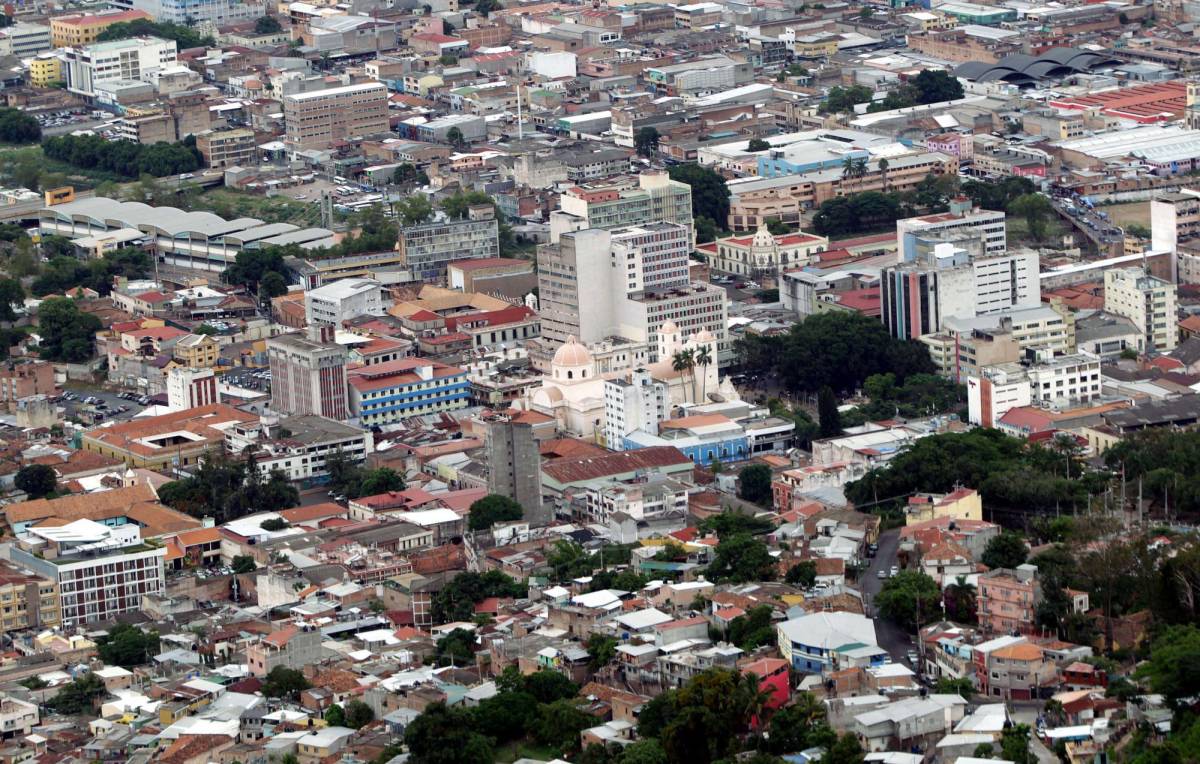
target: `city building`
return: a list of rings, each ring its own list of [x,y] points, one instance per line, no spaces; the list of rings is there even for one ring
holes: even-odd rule
[[[890,333],[899,339],[913,339],[943,330],[945,319],[952,317],[963,318],[1040,306],[1039,261],[1036,251],[1028,250],[991,254],[960,247],[958,242],[919,241],[913,258],[884,269],[882,277],[883,320]]]
[[[919,240],[939,239],[961,241],[965,239],[973,239],[983,241],[983,251],[989,255],[1003,254],[1008,250],[1004,212],[976,209],[971,208],[969,200],[954,200],[949,212],[897,220],[897,244],[902,262],[916,260],[919,255]]]
[[[390,131],[387,109],[387,87],[382,83],[372,82],[285,95],[283,101],[286,146],[293,151],[328,148],[336,142],[386,133]]]
[[[497,258],[461,260],[447,264],[447,287],[467,293],[480,293],[513,300],[523,300],[537,285],[534,263],[523,259]]]
[[[202,407],[219,402],[217,391],[217,378],[212,368],[176,367],[167,371],[167,385],[168,405],[174,412]]]
[[[318,664],[322,656],[322,632],[316,625],[305,623],[294,623],[277,629],[246,646],[246,660],[251,675],[262,678],[267,676],[276,666],[297,670]]]
[[[196,136],[196,147],[203,157],[208,167],[216,169],[254,164],[257,152],[257,144],[254,131],[246,128],[206,131]]]
[[[927,345],[941,375],[961,382],[970,376],[977,376],[984,367],[1017,361],[1029,349],[1046,349],[1058,353],[1074,353],[1077,345],[1077,317],[1056,298],[1049,305],[1014,310],[970,318],[948,317],[943,320],[941,332],[920,336],[920,341]]]
[[[57,394],[53,364],[39,360],[20,362],[10,360],[0,366],[0,402],[11,412],[19,399],[35,395],[53,396]]]
[[[657,93],[669,96],[691,95],[700,96],[727,91],[747,84],[753,79],[754,71],[753,65],[747,61],[737,61],[725,56],[718,55],[698,58],[687,62],[647,68],[644,75],[647,82]]]
[[[158,22],[189,26],[194,25],[210,25],[214,28],[248,21],[253,21],[265,15],[267,11],[266,3],[253,0],[113,0],[111,4],[118,8],[142,10]]]
[[[52,37],[50,29],[44,25],[18,21],[0,30],[0,48],[6,53],[22,59],[32,57],[51,50],[55,47],[52,43]]]
[[[13,545],[9,553],[10,561],[58,584],[62,627],[73,627],[96,621],[108,621],[121,614],[141,610],[142,596],[163,594],[165,590],[165,546],[149,546],[143,542],[141,528],[132,522],[111,527],[85,518],[63,524],[51,523],[29,526]]]
[[[177,61],[177,50],[175,41],[151,37],[141,37],[105,42],[64,49],[62,53],[67,90],[89,99],[95,98],[100,85],[121,81],[147,81],[152,74],[175,65]]]
[[[350,394],[350,412],[365,426],[389,424],[411,416],[457,410],[467,407],[469,398],[469,386],[466,369],[416,357],[353,368],[346,373]]]
[[[6,564],[0,564],[0,634],[27,629],[53,629],[61,624],[61,612],[60,597],[57,579],[35,575]]]
[[[305,304],[306,320],[309,325],[324,324],[340,327],[343,321],[356,317],[370,315],[379,316],[384,314],[381,283],[370,279],[344,279],[305,292]]]
[[[467,260],[491,260],[499,257],[499,231],[493,208],[487,204],[487,209],[475,210],[469,219],[434,222],[401,228],[398,244],[399,262],[402,268],[409,270],[414,279],[435,282],[445,280],[449,263]]]
[[[307,334],[285,334],[270,338],[267,342],[267,351],[272,378],[271,393],[271,408],[278,414],[291,415],[314,414],[339,421],[349,418],[346,365],[348,354],[344,346],[334,343],[334,328],[327,325],[310,326]]]
[[[877,648],[878,643],[874,623],[871,619],[855,613],[834,611],[814,613],[778,623],[776,627],[780,654],[797,672],[807,674],[820,674],[838,668],[838,660],[844,652],[875,648],[881,654],[871,659],[871,665],[889,660],[886,652]]]
[[[31,85],[42,88],[48,88],[64,81],[63,64],[62,59],[53,53],[43,53],[29,60],[29,76]]]
[[[80,447],[123,461],[127,466],[172,472],[177,468],[185,469],[194,466],[212,447],[220,447],[224,439],[224,429],[235,423],[255,420],[257,416],[220,403],[215,403],[206,406],[175,411],[155,416],[114,423],[84,431]]]
[[[481,417],[486,429],[485,445],[488,470],[488,493],[509,497],[521,505],[524,511],[523,519],[534,525],[543,525],[551,519],[543,510],[540,467],[541,461],[535,423],[528,415],[510,412],[484,412]]]
[[[135,20],[153,20],[149,14],[141,10],[127,10],[116,9],[93,13],[80,13],[51,17],[50,22],[51,43],[54,48],[78,47],[95,42],[101,33],[113,24],[131,22]]]
[[[973,489],[959,488],[950,493],[942,495],[930,494],[919,494],[909,497],[905,510],[905,525],[909,526],[930,521],[939,521],[943,520],[960,521],[964,520],[975,521],[982,521],[982,502],[979,493]]]
[[[973,424],[993,428],[1010,409],[1034,404],[1061,407],[1074,403],[1086,403],[1100,397],[1102,387],[1099,358],[1084,354],[1070,354],[1056,355],[1047,350],[1028,350],[1021,362],[1000,364],[983,368],[978,376],[967,377],[969,421]]]
[[[669,392],[666,384],[656,380],[642,367],[621,376],[604,380],[604,442],[609,449],[616,451],[624,450],[625,437],[635,431],[657,432],[659,424],[668,417],[669,405]]]
[[[1107,312],[1128,318],[1132,321],[1144,338],[1144,345],[1140,350],[1168,353],[1178,345],[1176,284],[1150,275],[1140,268],[1116,268],[1105,271],[1104,307]]]
[[[176,341],[172,348],[173,357],[179,362],[186,366],[196,368],[209,368],[216,365],[219,357],[220,345],[216,339],[206,334],[187,334]]]
[[[372,432],[349,424],[314,415],[279,417],[264,415],[261,419],[236,424],[225,431],[225,448],[230,453],[237,454],[254,453],[258,469],[265,478],[278,469],[290,480],[297,482],[310,482],[328,477],[327,458],[338,453],[351,463],[363,463],[374,450],[374,437]]]
[[[708,266],[715,271],[734,274],[740,277],[759,280],[768,279],[775,280],[781,268],[802,268],[813,263],[813,256],[828,249],[828,238],[800,232],[778,236],[772,235],[764,224],[759,227],[752,236],[731,236],[708,243],[697,245],[696,250],[707,257]]]
[[[559,200],[560,209],[550,213],[551,242],[555,244],[564,233],[585,228],[604,229],[640,226],[663,222],[681,225],[687,227],[689,243],[694,241],[694,230],[691,186],[670,179],[666,171],[646,171],[634,178],[629,176],[577,185],[564,191]]]

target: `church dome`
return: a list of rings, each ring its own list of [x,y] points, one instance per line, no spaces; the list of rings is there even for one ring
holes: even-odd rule
[[[585,346],[577,341],[574,336],[569,336],[567,340],[556,352],[552,361],[552,365],[558,367],[570,367],[585,366],[592,363],[592,356]]]
[[[716,340],[715,338],[709,330],[703,328],[693,336],[696,343],[710,343]]]
[[[659,333],[663,335],[672,334],[676,334],[679,330],[677,325],[673,320],[669,319],[664,322],[660,328]]]
[[[752,248],[773,248],[775,244],[775,240],[773,235],[769,231],[765,225],[761,225],[756,231],[752,240]]]

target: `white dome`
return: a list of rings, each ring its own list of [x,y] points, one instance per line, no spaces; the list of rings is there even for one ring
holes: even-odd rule
[[[677,324],[670,319],[662,324],[659,333],[664,335],[669,334],[676,334],[679,330]]]
[[[552,365],[558,367],[574,367],[591,365],[593,359],[587,348],[576,340],[572,334],[567,340],[556,352],[552,361]]]
[[[752,247],[757,248],[772,248],[775,244],[774,236],[769,232],[765,225],[761,225],[755,232],[752,242]]]
[[[700,343],[712,343],[716,338],[706,329],[701,329],[694,337],[695,342]]]

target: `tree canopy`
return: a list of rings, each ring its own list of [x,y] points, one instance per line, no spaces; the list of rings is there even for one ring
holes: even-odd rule
[[[79,363],[89,360],[94,354],[95,335],[101,328],[101,322],[96,316],[80,312],[74,300],[67,298],[52,298],[44,301],[38,306],[37,314],[39,339],[38,352],[43,359],[71,363]]]
[[[55,492],[57,485],[57,474],[51,466],[39,464],[28,464],[19,470],[14,479],[15,487],[25,492],[32,499],[39,499]]]
[[[769,505],[772,497],[771,483],[772,475],[770,468],[764,464],[754,464],[743,467],[739,473],[739,486],[738,490],[740,498],[761,505]]]
[[[454,577],[434,596],[432,604],[432,614],[436,623],[471,620],[474,615],[474,605],[489,597],[522,597],[527,595],[528,588],[502,572],[497,570],[490,570],[484,573],[464,572]]]
[[[933,619],[940,611],[941,591],[936,582],[929,576],[922,572],[904,570],[886,580],[875,600],[880,615],[910,630]]]
[[[509,497],[495,494],[491,494],[476,501],[469,507],[469,529],[474,530],[485,530],[491,528],[494,523],[520,520],[524,514],[521,505]]]
[[[1025,540],[1017,533],[1010,531],[1004,531],[989,541],[981,557],[981,562],[992,569],[1007,568],[1015,568],[1025,562],[1028,552]]]
[[[35,143],[41,140],[41,127],[38,121],[30,115],[16,108],[0,108],[0,142],[15,144]]]
[[[179,50],[193,48],[214,46],[215,42],[211,36],[202,35],[190,26],[156,22],[146,19],[136,19],[132,21],[112,24],[99,34],[98,41],[108,41],[121,40],[144,36],[156,37],[175,41]]]
[[[97,650],[100,658],[108,665],[117,665],[126,668],[132,668],[149,662],[158,651],[159,643],[159,634],[154,631],[145,631],[129,624],[119,624],[108,630],[106,635],[100,638],[97,643]]]
[[[193,145],[161,142],[149,145],[128,141],[109,141],[98,135],[66,135],[47,138],[41,144],[46,157],[71,164],[82,169],[96,169],[112,173],[126,179],[133,180],[144,174],[159,177],[193,172],[203,165],[203,157]]]
[[[252,454],[243,461],[235,461],[228,458],[222,450],[213,450],[194,468],[194,475],[164,484],[158,491],[160,500],[168,506],[198,517],[212,516],[219,524],[256,512],[269,512],[299,506],[299,493],[283,472],[273,469],[265,479]]]
[[[723,177],[711,169],[693,163],[672,165],[668,171],[671,179],[691,186],[693,214],[696,218],[702,216],[713,221],[718,228],[725,230],[728,224],[730,192]]]

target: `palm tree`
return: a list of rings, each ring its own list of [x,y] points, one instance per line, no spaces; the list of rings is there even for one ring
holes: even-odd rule
[[[878,165],[882,183],[882,189],[884,193],[887,193],[888,187],[888,183],[887,172],[890,164],[886,158],[879,158]]]
[[[950,606],[955,620],[961,622],[974,622],[976,618],[976,587],[966,581],[966,577],[961,575],[956,577],[956,581],[946,588],[945,596]]]
[[[685,394],[685,402],[687,402],[688,395],[687,390],[687,371],[691,369],[694,365],[694,358],[691,350],[679,351],[674,354],[672,358],[672,369],[676,372],[680,374],[683,381]]]
[[[710,350],[709,345],[705,344],[698,349],[695,356],[695,362],[703,368],[705,375],[701,383],[701,399],[704,399],[706,395],[707,369],[711,364],[713,360]]]

